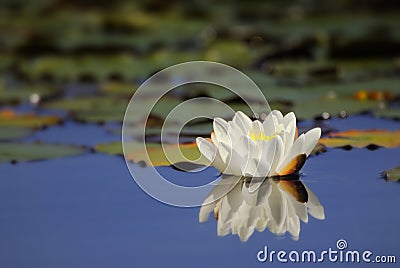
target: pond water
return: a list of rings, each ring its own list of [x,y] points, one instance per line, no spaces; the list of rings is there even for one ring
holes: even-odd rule
[[[337,240],[346,239],[349,250],[370,250],[375,255],[396,255],[398,247],[400,215],[394,208],[400,202],[399,183],[388,183],[380,177],[380,171],[399,165],[400,148],[390,149],[380,148],[373,151],[365,149],[355,149],[348,151],[340,149],[330,149],[325,153],[310,158],[302,170],[301,180],[317,196],[325,210],[325,220],[319,220],[309,217],[309,223],[302,223],[299,239],[294,241],[289,234],[277,236],[268,231],[256,232],[244,243],[235,235],[217,236],[217,223],[212,216],[204,223],[199,223],[199,208],[177,208],[160,203],[145,194],[131,178],[123,158],[99,153],[89,153],[79,156],[36,162],[0,165],[0,223],[0,263],[5,267],[170,267],[178,266],[201,267],[277,266],[281,263],[259,263],[256,254],[266,246],[271,250],[314,250],[318,252],[331,248],[336,249]],[[117,140],[118,136],[109,134],[96,125],[83,125],[68,123],[63,126],[55,127],[39,132],[29,139],[73,143],[79,140],[79,144],[92,145],[99,142]],[[357,116],[344,119],[337,119],[326,122],[331,126],[341,130],[356,128],[371,128],[398,129],[398,122],[371,118],[367,116]],[[159,171],[174,175],[175,183],[186,185],[197,185],[212,180],[218,173],[214,168],[208,168],[202,175],[179,172],[169,167],[160,167]],[[342,264],[325,261],[323,267],[336,267]],[[366,264],[347,264],[351,267],[362,267]],[[303,263],[299,267],[308,267],[313,264]],[[386,265],[395,267],[396,263]]]

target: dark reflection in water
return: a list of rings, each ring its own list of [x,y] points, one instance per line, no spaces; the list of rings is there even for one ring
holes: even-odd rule
[[[235,176],[230,176],[224,175],[221,181],[214,188],[204,201],[199,213],[199,222],[206,222],[212,212],[217,222],[217,232],[219,236],[224,236],[230,233],[238,235],[241,241],[247,241],[255,230],[262,232],[267,229],[274,234],[278,235],[282,235],[289,232],[294,240],[298,240],[300,233],[300,220],[304,222],[308,222],[308,214],[317,219],[323,220],[325,218],[324,209],[317,197],[304,183],[300,181],[298,175],[282,178],[275,178],[259,179],[253,178],[260,186],[253,191],[250,191],[249,187],[251,179]],[[216,196],[223,196],[222,198],[216,199]]]

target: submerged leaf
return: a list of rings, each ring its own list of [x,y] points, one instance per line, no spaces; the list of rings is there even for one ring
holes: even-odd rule
[[[328,147],[338,147],[351,146],[361,148],[373,145],[392,148],[400,146],[400,130],[395,131],[383,130],[351,130],[335,133],[330,133],[327,138],[321,138],[319,142]]]

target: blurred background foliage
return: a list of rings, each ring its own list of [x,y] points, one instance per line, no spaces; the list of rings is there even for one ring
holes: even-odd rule
[[[0,140],[9,141],[31,133],[32,128],[36,129],[69,120],[100,123],[113,133],[119,134],[120,125],[109,127],[108,123],[122,123],[123,114],[133,92],[150,75],[170,65],[192,60],[208,60],[221,62],[238,68],[255,80],[272,106],[285,112],[295,111],[300,119],[326,119],[333,116],[345,117],[349,114],[366,113],[381,117],[400,119],[400,51],[400,13],[398,1],[358,0],[320,1],[314,0],[292,1],[133,1],[121,0],[107,1],[49,0],[23,1],[1,0],[0,5],[0,122]],[[202,85],[167,96],[166,103],[155,108],[150,123],[152,128],[158,129],[163,118],[179,101],[195,96],[208,96],[220,99],[238,109],[247,110],[231,92],[212,86]],[[187,130],[193,136],[206,133],[208,129],[197,126]]]

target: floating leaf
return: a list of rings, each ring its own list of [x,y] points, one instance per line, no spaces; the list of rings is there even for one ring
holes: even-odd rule
[[[49,109],[66,110],[73,114],[76,118],[85,121],[94,122],[117,121],[122,122],[124,115],[126,107],[128,104],[128,100],[123,99],[119,99],[107,97],[82,97],[84,98],[79,98],[63,99],[49,102],[43,105],[44,107]]]
[[[46,86],[40,86],[34,85],[36,86],[27,86],[16,88],[0,88],[0,102],[10,104],[16,103],[33,101],[35,97],[33,96],[37,96],[38,100],[45,98],[57,93],[56,89]]]
[[[20,127],[8,127],[0,126],[0,141],[11,140],[13,140],[21,138],[29,135],[32,134],[32,129],[28,128]]]
[[[154,147],[148,148],[145,150],[140,150],[129,152],[127,152],[127,159],[135,162],[139,162],[144,161],[147,165],[154,166],[165,166],[175,164],[181,162],[194,162],[198,164],[209,164],[207,160],[202,157],[195,142],[188,144],[172,144],[164,145],[164,148],[159,145],[154,144]]]
[[[400,166],[392,169],[387,170],[382,173],[382,175],[386,180],[391,181],[399,181],[400,179]]]
[[[302,119],[311,119],[315,117],[318,117],[325,113],[330,116],[337,116],[341,111],[345,111],[347,115],[348,114],[354,114],[379,108],[379,102],[375,101],[360,101],[349,98],[333,98],[326,97],[322,98],[316,98],[305,101],[297,102],[293,109],[297,116]]]
[[[62,121],[60,117],[56,116],[43,116],[32,113],[26,114],[18,114],[11,110],[0,110],[0,126],[7,127],[19,127],[36,128],[40,128],[40,127],[52,125],[60,123]]]
[[[350,130],[346,131],[334,133],[330,133],[327,138],[321,138],[319,142],[328,147],[339,147],[350,146],[360,148],[366,147],[372,145],[392,148],[400,146],[400,130],[395,131],[383,130]]]
[[[395,109],[387,108],[385,109],[379,110],[374,112],[375,115],[379,117],[388,118],[400,119],[400,109]]]
[[[131,83],[130,83],[129,83],[109,82],[102,85],[101,84],[100,90],[105,93],[109,95],[121,96],[125,96],[130,97],[134,94],[138,87],[138,85]]]
[[[221,62],[231,65],[238,66],[246,66],[250,64],[253,59],[254,61],[254,55],[252,55],[252,51],[247,48],[243,43],[228,41],[230,42],[219,42],[214,44],[206,51],[205,58],[207,60]]]
[[[14,142],[8,143],[0,142],[0,162],[11,162],[43,160],[57,158],[61,157],[78,155],[83,153],[86,151],[84,148],[70,145],[53,144],[35,143],[18,143]]]
[[[311,155],[318,155],[322,153],[326,152],[326,146],[320,143],[318,143],[314,148],[310,154]]]
[[[207,160],[202,158],[197,146],[196,143],[182,144],[170,144],[164,145],[164,149],[159,143],[146,143],[146,150],[143,149],[143,144],[136,142],[128,142],[125,146],[126,159],[136,162],[144,162],[148,165],[153,166],[165,166],[182,162],[194,162],[198,164],[208,164]],[[113,142],[109,143],[99,144],[94,147],[96,151],[105,153],[121,155],[123,154],[121,142]],[[179,150],[181,150],[183,157],[181,154]]]
[[[115,142],[105,143],[101,143],[97,144],[94,148],[97,152],[101,152],[111,154],[119,155],[123,155],[123,151],[121,142],[117,141]],[[125,146],[126,146],[127,151],[136,151],[144,146],[141,143],[137,142],[127,142]],[[159,147],[158,146],[160,145],[153,143],[146,143],[147,148]]]
[[[104,80],[116,75],[126,80],[132,78],[139,78],[147,76],[152,72],[156,70],[156,67],[149,64],[149,62],[142,59],[135,58],[127,54],[106,56],[90,55],[77,57],[49,56],[39,58],[34,61],[25,63],[21,68],[28,76],[36,79],[45,76],[50,76],[60,80],[77,80],[80,78],[85,77],[96,80]]]

